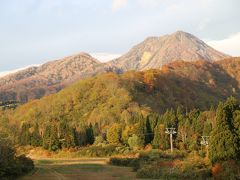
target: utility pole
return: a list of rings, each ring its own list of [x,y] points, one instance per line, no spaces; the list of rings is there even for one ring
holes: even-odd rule
[[[170,142],[171,148],[171,152],[173,152],[173,138],[172,140],[173,134],[174,134],[178,133],[175,131],[175,128],[166,128],[166,129],[165,133],[170,135]]]
[[[201,142],[199,143],[205,146],[206,148],[206,152],[207,150],[206,154],[207,158],[209,153],[208,149],[209,141],[208,141],[210,136],[201,136],[202,138]]]

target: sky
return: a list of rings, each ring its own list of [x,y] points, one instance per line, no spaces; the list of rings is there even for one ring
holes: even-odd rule
[[[37,65],[83,51],[89,53],[103,61],[117,57],[125,53],[134,45],[142,41],[149,36],[160,36],[172,33],[178,30],[182,30],[193,34],[206,42],[213,47],[228,54],[235,56],[240,56],[240,1],[238,0],[130,0],[45,0],[0,0],[0,75],[12,70],[32,65]]]

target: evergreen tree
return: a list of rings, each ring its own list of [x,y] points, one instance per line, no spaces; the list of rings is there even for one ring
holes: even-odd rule
[[[234,127],[238,136],[239,140],[240,138],[240,110],[238,110],[234,112]]]
[[[207,122],[204,123],[203,134],[205,136],[209,136],[212,130],[212,126],[211,123]]]
[[[145,140],[145,144],[150,144],[152,141],[154,137],[154,134],[152,133],[154,133],[151,126],[150,121],[148,116],[146,120],[146,126],[145,124],[146,128]]]
[[[191,134],[192,136],[191,126],[190,122],[188,118],[184,118],[186,119],[181,119],[179,123],[177,137],[178,144],[176,145],[182,150],[189,149],[189,143],[188,143],[191,138],[192,138]]]
[[[124,145],[128,144],[128,140],[129,138],[132,134],[131,130],[131,126],[127,125],[126,127],[125,125],[125,129],[122,131],[122,135],[120,136],[122,136],[122,140],[123,144],[126,144]]]
[[[198,135],[202,134],[203,127],[203,123],[199,121],[201,120],[199,120],[200,114],[201,114],[199,109],[194,109],[190,111],[187,116],[188,116],[189,119],[193,129],[194,129],[195,134],[199,134]]]
[[[31,132],[30,140],[30,144],[33,146],[38,147],[36,146],[41,146],[42,144],[42,139],[39,133],[39,127],[38,123],[36,123],[33,129],[34,129],[32,133]]]
[[[165,132],[165,125],[160,123],[155,127],[154,134],[154,138],[152,143],[154,147],[154,148],[158,148],[164,150],[168,149],[170,146],[169,142],[169,138],[167,134]]]
[[[59,129],[60,133],[61,147],[66,148],[74,147],[75,145],[75,133],[74,131],[75,129],[69,126],[66,121],[62,121],[60,124],[60,128]]]
[[[172,127],[177,128],[178,124],[178,122],[177,118],[173,109],[169,109],[171,110],[167,110],[163,115],[160,120],[160,121],[164,123],[166,127]]]
[[[76,146],[82,146],[87,145],[87,138],[86,131],[85,127],[80,127],[82,128],[78,128],[74,129],[74,142]]]
[[[23,123],[20,134],[20,136],[19,140],[21,145],[27,145],[31,144],[31,138],[29,130],[30,128],[30,124],[28,123]]]
[[[92,124],[90,123],[89,127],[86,129],[87,143],[87,144],[91,144],[90,145],[94,143],[94,133]]]
[[[138,141],[142,143],[141,145],[142,147],[147,144],[147,141],[149,141],[147,132],[145,119],[142,117],[140,117],[139,122],[134,125],[136,125],[135,132],[132,133],[134,134],[138,137]]]
[[[211,162],[215,163],[215,162],[223,160],[227,160],[232,159],[236,160],[239,159],[240,155],[240,147],[239,142],[240,142],[233,124],[233,115],[235,111],[239,109],[239,106],[236,101],[237,100],[232,97],[231,97],[224,103],[220,103],[217,110],[216,119],[216,126],[212,132],[211,134],[209,148],[209,155]]]
[[[42,145],[44,149],[49,149],[50,140],[51,132],[51,127],[50,126],[46,126],[45,129],[43,136],[43,144]]]
[[[50,135],[49,147],[48,148],[49,150],[54,151],[58,150],[60,147],[60,142],[58,136],[58,131],[57,126],[53,125],[52,125],[50,129],[51,134]]]
[[[108,129],[107,134],[107,141],[112,144],[119,144],[121,139],[121,130],[119,124],[115,123]]]

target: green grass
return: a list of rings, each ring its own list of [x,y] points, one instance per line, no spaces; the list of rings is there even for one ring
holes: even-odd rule
[[[44,165],[53,164],[56,162],[52,160],[35,160],[34,163],[36,165]]]
[[[58,165],[53,168],[56,172],[65,174],[69,174],[77,172],[83,172],[81,171],[88,172],[99,172],[104,170],[104,169],[103,165],[91,164],[72,164],[70,165]]]
[[[72,179],[99,179],[97,178],[104,179],[123,179],[121,180],[130,179],[135,179],[136,173],[132,172],[131,168],[123,167],[119,167],[113,166],[106,164],[106,159],[102,158],[88,158],[84,159],[71,159],[67,160],[63,159],[43,159],[35,161],[36,167],[35,171],[33,173],[21,178],[21,180],[29,180],[33,179],[36,180],[49,179],[53,180],[61,178]]]

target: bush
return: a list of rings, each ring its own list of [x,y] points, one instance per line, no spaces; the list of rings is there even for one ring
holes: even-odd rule
[[[129,167],[133,167],[133,170],[136,171],[140,168],[141,164],[148,163],[146,162],[150,161],[150,156],[149,158],[148,154],[144,153],[140,153],[139,152],[138,157],[130,158],[128,157],[124,158],[120,157],[122,158],[110,158],[110,159],[109,163],[113,165]]]
[[[142,139],[136,135],[134,134],[133,133],[132,137],[129,138],[128,141],[129,146],[133,149],[137,149],[143,146],[144,143]]]
[[[138,158],[110,158],[109,164],[119,166],[129,167],[133,167],[133,170],[136,171],[140,168],[140,159]]]
[[[96,136],[95,138],[94,145],[97,146],[103,146],[107,144],[105,143],[107,143],[101,135],[100,136]]]
[[[143,167],[137,171],[137,178],[143,178],[160,179],[179,179],[179,170],[175,169],[175,170],[171,168],[167,168],[158,166],[148,165]]]
[[[32,160],[24,155],[22,155],[16,158],[17,162],[21,168],[21,171],[24,173],[26,173],[34,169],[34,164]]]
[[[28,158],[23,155],[22,155],[18,157],[14,157],[13,159],[8,158],[8,159],[0,162],[0,179],[13,179],[18,176],[22,175],[29,172],[34,169],[34,165],[33,161],[29,158]]]
[[[211,172],[207,169],[190,170],[190,169],[183,172],[179,168],[175,166],[171,166],[169,162],[169,167],[168,165],[164,166],[154,164],[141,167],[137,172],[137,178],[144,178],[163,179],[207,179],[211,177]]]
[[[176,152],[176,154],[170,154],[159,151],[159,152],[154,151],[150,153],[150,158],[144,157],[142,154],[144,161],[143,160],[140,162],[145,162],[147,163],[142,163],[140,164],[141,166],[137,172],[137,178],[149,178],[170,179],[207,179],[211,177],[211,172],[209,166],[209,164],[205,162],[205,160],[197,156],[191,156],[191,158],[189,158],[183,159],[183,154],[180,152]],[[174,158],[176,157],[181,157],[179,158]]]
[[[109,162],[110,164],[119,166],[132,167],[134,166],[139,159],[137,158],[111,158]]]
[[[188,158],[184,159],[184,160],[177,164],[177,167],[181,170],[182,174],[183,177],[187,178],[202,179],[206,179],[211,177],[211,173],[209,161],[205,161],[204,159],[199,156],[192,154],[190,154]]]
[[[215,164],[212,168],[212,174],[215,179],[223,180],[227,179],[231,180],[240,179],[240,167],[235,161],[231,160],[232,161],[227,161]]]

